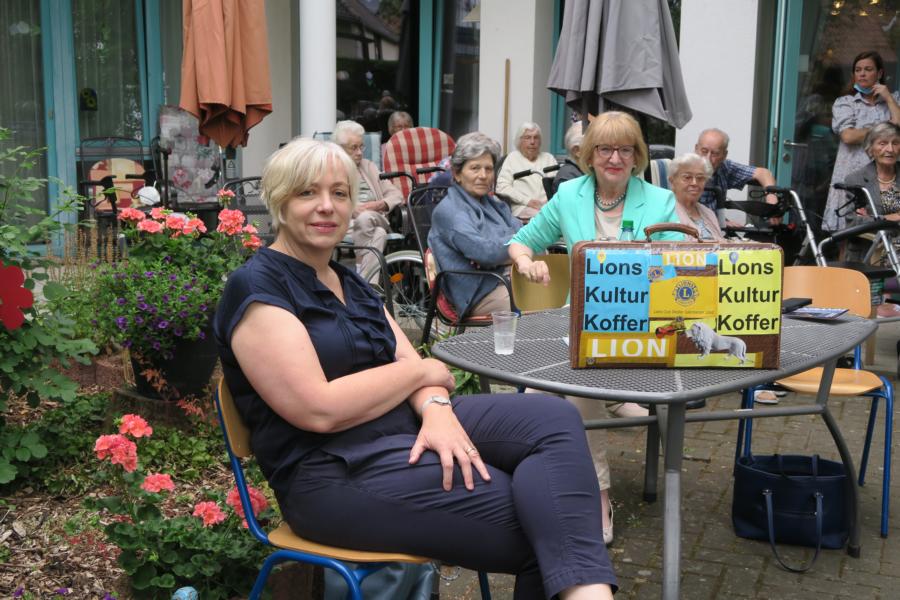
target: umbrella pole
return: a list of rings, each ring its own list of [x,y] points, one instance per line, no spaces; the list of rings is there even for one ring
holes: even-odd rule
[[[510,75],[511,63],[509,58],[505,59],[504,88],[504,97],[503,136],[503,154],[508,154],[509,117],[509,101]]]

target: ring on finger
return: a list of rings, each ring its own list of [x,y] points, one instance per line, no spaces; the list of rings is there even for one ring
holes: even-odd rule
[[[466,454],[473,455],[477,455],[478,453],[477,449],[473,446],[469,446],[463,449]]]

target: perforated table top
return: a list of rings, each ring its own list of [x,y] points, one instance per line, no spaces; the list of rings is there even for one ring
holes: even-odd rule
[[[772,370],[727,368],[656,369],[634,368],[571,369],[568,344],[569,310],[563,309],[523,315],[519,320],[513,355],[498,355],[493,352],[493,327],[477,328],[436,343],[432,349],[434,356],[447,363],[478,374],[515,385],[523,385],[551,392],[610,400],[630,400],[653,403],[684,402],[730,392],[791,375],[820,365],[849,351],[875,331],[877,325],[869,320],[847,315],[827,322],[787,318],[783,319],[780,368]]]

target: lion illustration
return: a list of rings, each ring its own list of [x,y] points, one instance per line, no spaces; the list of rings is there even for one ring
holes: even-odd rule
[[[746,362],[746,344],[742,339],[735,337],[720,335],[716,333],[713,329],[704,323],[698,322],[693,324],[686,332],[686,336],[693,342],[700,352],[699,358],[704,358],[714,351],[725,351],[727,355],[735,357],[743,364]]]

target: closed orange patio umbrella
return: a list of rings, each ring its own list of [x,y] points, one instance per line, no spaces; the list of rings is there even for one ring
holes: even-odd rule
[[[183,0],[183,34],[184,50],[182,62],[180,107],[198,117],[200,133],[209,137],[223,147],[247,146],[248,131],[272,111],[272,102],[268,54],[266,21],[264,0]]]

